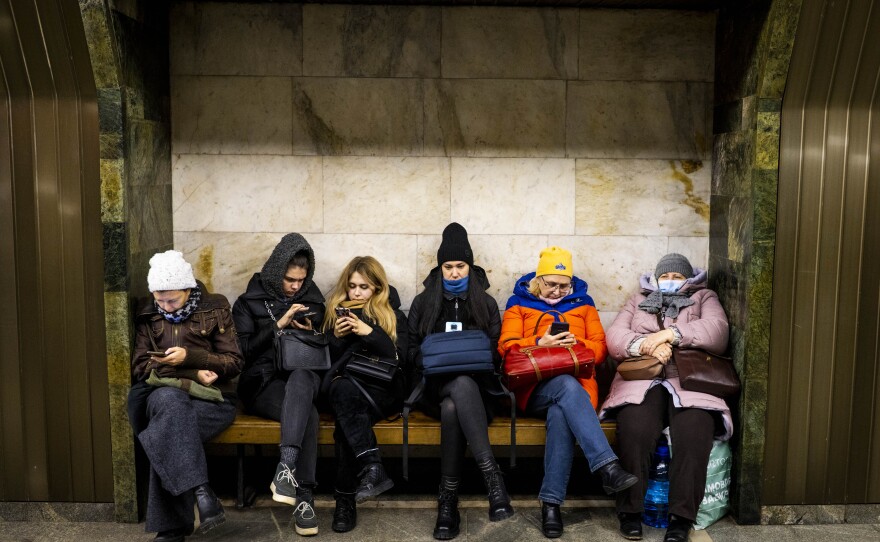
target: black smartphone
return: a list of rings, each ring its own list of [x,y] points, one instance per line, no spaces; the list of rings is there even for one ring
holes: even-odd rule
[[[306,320],[308,320],[317,315],[317,312],[312,311],[310,312],[300,313],[296,313],[293,319],[301,324],[305,324]]]
[[[569,330],[569,324],[566,322],[553,322],[549,329],[549,335],[557,335],[561,333],[568,332]]]
[[[156,357],[164,357],[168,355],[163,351],[147,351],[147,354]]]

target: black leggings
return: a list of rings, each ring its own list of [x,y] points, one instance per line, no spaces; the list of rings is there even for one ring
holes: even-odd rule
[[[479,387],[475,380],[469,376],[462,375],[454,378],[440,388],[441,433],[441,476],[459,477],[466,444],[469,444],[474,457],[478,462],[493,457],[488,435],[488,419]]]

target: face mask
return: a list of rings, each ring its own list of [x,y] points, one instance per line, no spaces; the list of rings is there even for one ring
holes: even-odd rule
[[[666,293],[675,293],[683,286],[686,281],[684,280],[663,280],[658,282],[658,286],[661,292]]]
[[[557,304],[563,300],[563,298],[562,297],[555,299],[547,298],[539,295],[538,298],[551,306],[553,306]]]

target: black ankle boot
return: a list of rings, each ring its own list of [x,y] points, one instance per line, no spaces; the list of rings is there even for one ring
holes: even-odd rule
[[[638,482],[638,478],[634,475],[624,470],[620,465],[619,461],[615,460],[601,467],[598,471],[602,480],[604,490],[610,495],[627,489]]]
[[[357,513],[354,493],[345,493],[337,491],[334,495],[336,502],[332,523],[332,530],[336,532],[342,533],[350,531],[356,527],[357,521]]]
[[[632,513],[620,512],[618,515],[620,526],[619,530],[623,537],[629,540],[641,540],[643,535],[640,513]]]
[[[687,542],[689,538],[689,532],[693,526],[693,522],[670,514],[669,524],[663,540],[666,542]]]
[[[202,534],[206,533],[225,522],[225,513],[220,502],[208,484],[204,484],[195,488],[194,492],[194,496],[199,514],[200,526],[199,524],[198,534]]]
[[[477,463],[482,473],[487,490],[489,505],[489,518],[491,522],[499,521],[511,517],[514,513],[506,487],[503,479],[503,475],[497,463],[492,459],[487,459]]]
[[[560,537],[563,531],[563,523],[561,517],[560,505],[551,503],[542,502],[542,530],[545,537],[550,538],[556,538]]]
[[[439,490],[438,503],[438,515],[433,533],[433,537],[438,540],[450,540],[458,536],[460,529],[460,516],[458,508],[458,478],[452,477],[442,476]]]

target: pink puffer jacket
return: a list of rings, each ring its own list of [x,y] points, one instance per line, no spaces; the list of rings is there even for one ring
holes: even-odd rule
[[[724,354],[728,341],[728,320],[715,292],[706,288],[705,282],[698,284],[688,284],[684,287],[694,292],[691,297],[696,303],[682,309],[676,319],[665,318],[664,326],[675,324],[682,336],[679,346],[685,348],[699,348],[715,354]],[[619,361],[628,358],[627,348],[634,339],[660,330],[656,316],[638,308],[649,292],[644,290],[639,294],[632,296],[606,332],[606,338],[609,355]],[[724,424],[724,433],[716,436],[722,441],[732,437],[733,427],[730,411],[725,401],[712,395],[682,389],[677,376],[661,381],[672,394],[676,407],[697,408],[721,412]],[[600,420],[613,419],[616,408],[629,404],[641,404],[648,389],[658,381],[639,380],[625,381],[616,374],[608,396],[603,404],[599,414]]]

